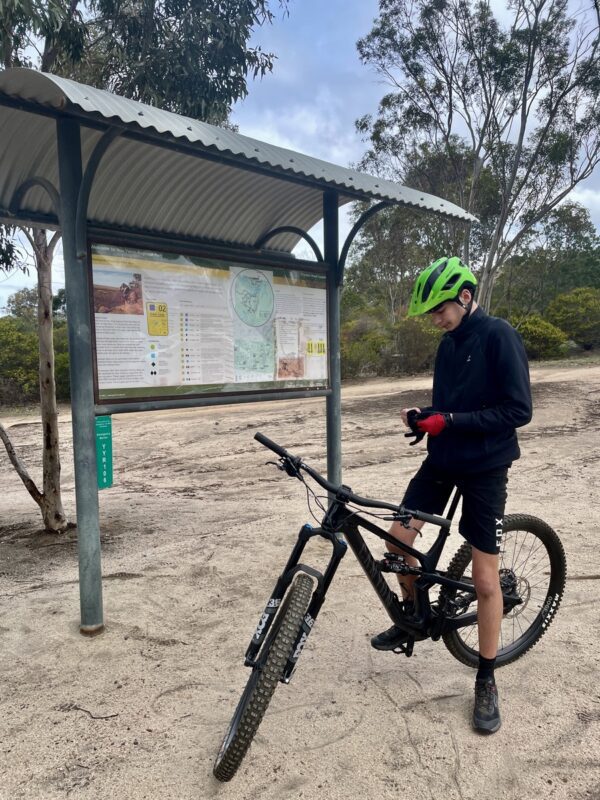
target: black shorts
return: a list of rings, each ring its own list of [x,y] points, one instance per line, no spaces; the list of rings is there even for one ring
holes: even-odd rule
[[[426,459],[410,482],[402,502],[408,509],[417,510],[431,514],[442,515],[454,487],[458,488],[462,496],[462,513],[459,525],[459,532],[474,547],[486,553],[495,554],[499,553],[501,545],[502,525],[507,493],[508,466],[494,469],[486,472],[458,475],[442,471],[431,465]]]

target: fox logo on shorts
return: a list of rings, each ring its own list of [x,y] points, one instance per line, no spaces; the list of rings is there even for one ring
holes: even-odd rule
[[[503,527],[503,519],[495,518],[496,525],[496,529],[495,533],[496,537],[496,544],[499,549],[502,543]]]

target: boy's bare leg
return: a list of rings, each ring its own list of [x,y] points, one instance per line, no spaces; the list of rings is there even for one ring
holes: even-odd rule
[[[418,532],[424,523],[420,521],[410,520],[410,524],[414,529],[406,528],[399,522],[394,522],[388,532],[399,541],[398,547],[386,541],[387,548],[392,552],[404,556],[406,562],[412,566],[418,566],[418,561],[403,550],[400,543],[412,546]],[[404,631],[394,624],[391,628],[376,635],[371,638],[371,646],[379,650],[393,650],[407,640],[407,635]],[[405,575],[397,575],[403,600],[411,600],[414,595],[414,583],[417,576]]]
[[[478,606],[477,616],[479,639],[479,651],[481,656],[488,659],[496,658],[500,630],[503,613],[503,602],[499,579],[499,556],[483,552],[472,546],[472,576],[477,596]]]
[[[472,575],[477,597],[477,616],[479,639],[479,665],[475,685],[475,702],[473,710],[473,724],[475,729],[484,733],[493,733],[501,727],[501,720],[498,701],[498,692],[494,678],[494,670],[503,611],[503,601],[498,572],[499,555],[485,553],[472,546]]]
[[[410,528],[406,528],[403,524],[397,521],[393,522],[388,532],[401,542],[412,546],[416,538],[418,530],[419,532],[424,524],[424,521],[411,519],[409,523]],[[405,576],[397,575],[401,590],[404,599],[412,599],[414,592],[414,583],[417,576],[407,575]],[[418,561],[399,547],[394,546],[393,544],[387,543],[390,551],[404,556],[407,563],[412,566],[419,566]]]

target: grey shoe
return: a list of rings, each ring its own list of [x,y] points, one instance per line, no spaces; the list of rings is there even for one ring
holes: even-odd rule
[[[408,639],[408,635],[407,632],[394,625],[385,631],[376,635],[371,638],[371,646],[376,649],[386,651],[393,650],[401,644],[405,643]]]
[[[473,713],[473,725],[476,730],[486,733],[493,733],[500,729],[501,723],[498,700],[498,692],[493,678],[481,681],[476,681],[475,686],[475,701]]]

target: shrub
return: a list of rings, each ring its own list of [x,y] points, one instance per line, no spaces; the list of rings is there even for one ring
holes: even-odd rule
[[[421,372],[432,368],[441,334],[431,323],[428,318],[422,317],[400,320],[390,327],[381,321],[382,315],[375,313],[365,313],[358,318],[342,325],[341,342],[342,378],[378,375],[394,375]]]
[[[586,349],[590,349],[600,345],[600,289],[586,288],[580,288],[557,296],[549,305],[546,314],[549,321],[558,327],[571,339]]]
[[[528,357],[532,359],[552,358],[564,355],[567,339],[565,333],[535,313],[518,322],[515,326],[522,337]]]
[[[39,401],[38,347],[36,334],[23,331],[19,320],[9,316],[0,317],[0,374],[3,380],[3,390],[2,395],[6,402],[12,402]]]
[[[402,374],[419,372],[429,370],[433,367],[435,356],[442,332],[435,328],[427,317],[416,317],[398,321],[393,328],[393,350],[387,354],[387,369],[388,373]]]
[[[363,315],[357,319],[346,323],[341,328],[341,365],[343,378],[368,376],[382,374],[383,364],[383,354],[390,344],[390,335],[378,318],[372,315]]]
[[[68,346],[67,327],[65,322],[55,322],[54,332],[55,372],[56,394],[57,400],[69,401],[70,397],[69,358],[68,351]]]
[[[15,405],[25,402],[39,402],[39,391],[38,336],[36,330],[31,330],[31,326],[24,323],[22,318],[7,316],[0,318],[0,405]],[[56,322],[54,330],[55,374],[57,400],[69,400],[70,395],[67,329],[65,322]]]
[[[70,387],[69,364],[69,360],[68,353],[59,353],[55,355],[55,374],[56,396],[57,400],[68,401],[70,398]]]

